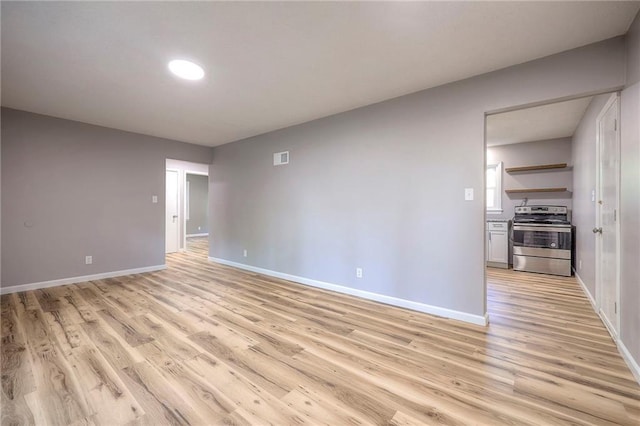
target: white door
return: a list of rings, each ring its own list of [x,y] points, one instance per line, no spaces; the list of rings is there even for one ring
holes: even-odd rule
[[[596,238],[596,275],[599,299],[598,303],[601,315],[606,325],[613,336],[617,336],[619,320],[618,255],[619,229],[618,225],[619,215],[619,140],[618,111],[619,105],[617,95],[613,95],[598,118],[597,124],[598,136],[598,177],[597,181],[598,199],[596,206],[596,227],[594,231]]]
[[[179,234],[178,207],[179,194],[178,196],[178,171],[170,170],[166,170],[166,209],[165,213],[166,233],[165,253],[171,253],[178,251]]]

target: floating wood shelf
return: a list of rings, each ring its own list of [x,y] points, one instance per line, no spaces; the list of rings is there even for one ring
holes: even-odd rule
[[[565,187],[561,187],[563,188],[539,188],[517,189],[508,189],[504,191],[509,194],[512,193],[529,193],[550,192],[566,192],[567,188]]]
[[[563,169],[567,168],[567,163],[559,163],[557,164],[535,165],[531,166],[527,166],[515,167],[505,168],[505,171],[508,173],[529,172],[536,171],[548,170],[559,169]]]

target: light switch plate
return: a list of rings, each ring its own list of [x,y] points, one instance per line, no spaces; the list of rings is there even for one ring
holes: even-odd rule
[[[465,199],[466,201],[470,201],[474,200],[474,189],[472,188],[465,188]]]
[[[152,203],[158,203],[158,199],[157,195],[153,195],[152,198]]]

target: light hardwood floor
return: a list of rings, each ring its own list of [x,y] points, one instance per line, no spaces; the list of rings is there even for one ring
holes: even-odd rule
[[[556,425],[575,424],[640,425],[640,388],[574,279],[496,270],[489,270],[488,302],[491,324],[486,328],[409,311],[213,264],[206,260],[206,239],[192,241],[192,252],[168,256],[168,270],[2,296],[2,424],[99,425],[227,424],[276,425],[319,424],[339,425],[380,424],[405,425],[417,424]]]

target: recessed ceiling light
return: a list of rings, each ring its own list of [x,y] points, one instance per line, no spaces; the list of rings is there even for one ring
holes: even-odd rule
[[[169,62],[168,66],[171,72],[177,76],[184,79],[191,80],[201,80],[204,76],[204,72],[203,68],[196,64],[192,62],[184,60],[173,60]]]

